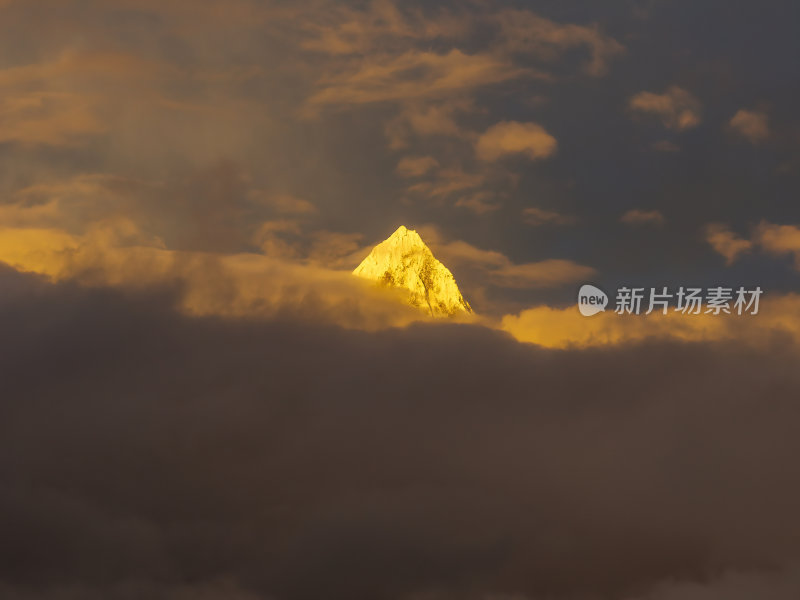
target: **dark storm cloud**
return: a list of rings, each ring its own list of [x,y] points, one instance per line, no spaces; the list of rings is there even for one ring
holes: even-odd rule
[[[797,593],[797,577],[761,574],[762,569],[786,566],[800,550],[796,516],[800,487],[796,466],[799,383],[796,348],[777,338],[768,352],[733,346],[656,344],[601,351],[552,352],[521,345],[498,333],[471,326],[425,326],[370,334],[298,323],[192,320],[171,311],[171,291],[136,296],[46,283],[5,270],[0,303],[0,538],[0,588],[4,597],[29,599],[138,598],[480,598],[513,593],[532,598],[601,598],[657,592],[670,599],[682,580],[696,587],[729,569],[751,571],[748,585]],[[724,591],[727,579],[708,584]]]

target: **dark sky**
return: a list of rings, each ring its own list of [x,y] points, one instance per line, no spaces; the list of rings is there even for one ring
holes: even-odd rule
[[[800,595],[797,442],[800,237],[800,141],[797,2],[511,1],[0,0],[0,568],[0,598],[27,600],[794,600]],[[349,271],[401,224],[417,230],[454,275],[477,317],[440,323],[398,302],[400,296],[356,280]],[[587,281],[613,293],[619,286],[761,286],[765,296],[758,316],[579,316],[574,294]]]

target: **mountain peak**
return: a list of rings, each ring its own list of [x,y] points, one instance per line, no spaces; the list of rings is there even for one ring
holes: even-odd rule
[[[419,234],[414,230],[407,228],[402,224],[392,235],[382,243],[388,246],[399,246],[409,251],[415,248],[424,249],[430,251]]]
[[[353,272],[357,276],[372,280],[386,286],[406,289],[409,293],[409,303],[434,316],[452,316],[461,312],[471,313],[472,309],[461,294],[452,274],[433,254],[416,231],[401,225],[389,238],[374,247],[372,251]]]

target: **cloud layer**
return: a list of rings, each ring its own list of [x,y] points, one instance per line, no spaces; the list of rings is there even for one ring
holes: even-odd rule
[[[661,343],[602,351],[545,351],[521,345],[500,334],[472,326],[440,325],[368,334],[289,321],[190,319],[172,312],[168,295],[134,294],[55,286],[7,271],[2,274],[0,361],[5,390],[0,421],[0,530],[4,539],[0,578],[4,598],[50,600],[72,598],[234,598],[238,599],[371,598],[672,598],[689,589],[705,600],[731,587],[730,579],[713,579],[727,570],[753,573],[742,587],[758,597],[790,598],[797,578],[774,579],[766,567],[788,568],[800,549],[793,527],[800,490],[795,468],[798,379],[796,346],[776,338],[769,351],[753,351],[746,346]]]

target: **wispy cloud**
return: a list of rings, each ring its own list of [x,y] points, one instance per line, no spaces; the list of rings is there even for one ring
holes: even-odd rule
[[[434,228],[421,228],[424,232],[424,238],[431,240],[431,246],[437,255],[448,265],[477,269],[483,272],[490,283],[498,287],[519,289],[526,288],[534,289],[551,288],[587,279],[596,274],[595,268],[564,259],[549,259],[525,263],[515,263],[501,252],[483,249],[460,240],[445,241]]]
[[[540,16],[530,11],[509,9],[502,11],[493,18],[501,25],[502,37],[502,46],[507,52],[528,54],[546,62],[552,62],[564,53],[577,48],[588,50],[589,58],[584,64],[584,71],[590,75],[597,77],[605,74],[612,59],[624,52],[624,47],[610,36],[603,34],[597,25],[560,24]]]
[[[458,119],[461,115],[475,112],[476,108],[473,102],[468,99],[461,98],[433,101],[413,101],[404,104],[399,114],[388,120],[384,129],[391,149],[400,149],[408,147],[415,140],[438,136],[469,140],[475,137],[474,133],[468,128],[459,124]]]
[[[502,207],[498,193],[490,190],[482,190],[462,196],[455,202],[455,206],[466,209],[478,215],[482,215],[490,213],[500,209]]]
[[[629,100],[629,108],[637,113],[655,116],[666,128],[682,131],[696,127],[701,121],[701,104],[697,98],[688,91],[677,86],[672,86],[660,94],[647,91],[639,92]]]
[[[366,58],[354,67],[333,75],[323,77],[319,83],[319,88],[307,101],[308,114],[314,114],[317,107],[328,105],[355,105],[382,102],[392,102],[431,98],[440,98],[482,86],[499,83],[534,73],[528,69],[516,66],[494,56],[482,54],[469,54],[455,48],[443,54],[425,51],[412,50],[396,56]]]
[[[574,215],[564,214],[557,211],[544,209],[536,207],[529,207],[522,210],[523,221],[528,224],[533,226],[552,225],[570,225],[575,223],[577,219]]]
[[[427,13],[386,0],[378,0],[367,4],[361,11],[344,6],[327,19],[317,19],[305,28],[308,36],[303,47],[327,56],[331,59],[327,73],[318,80],[316,89],[307,100],[304,113],[311,117],[324,107],[414,100],[452,98],[480,88],[522,78],[551,79],[550,66],[563,56],[576,49],[585,49],[589,56],[583,70],[592,77],[606,73],[609,61],[624,50],[622,45],[593,25],[560,24],[526,10],[440,10]],[[484,42],[475,48],[476,31],[483,31]],[[527,57],[527,65],[517,59],[521,56]]]
[[[427,173],[438,166],[439,162],[431,156],[409,156],[401,159],[398,163],[396,170],[399,174],[405,177],[418,177]]]

